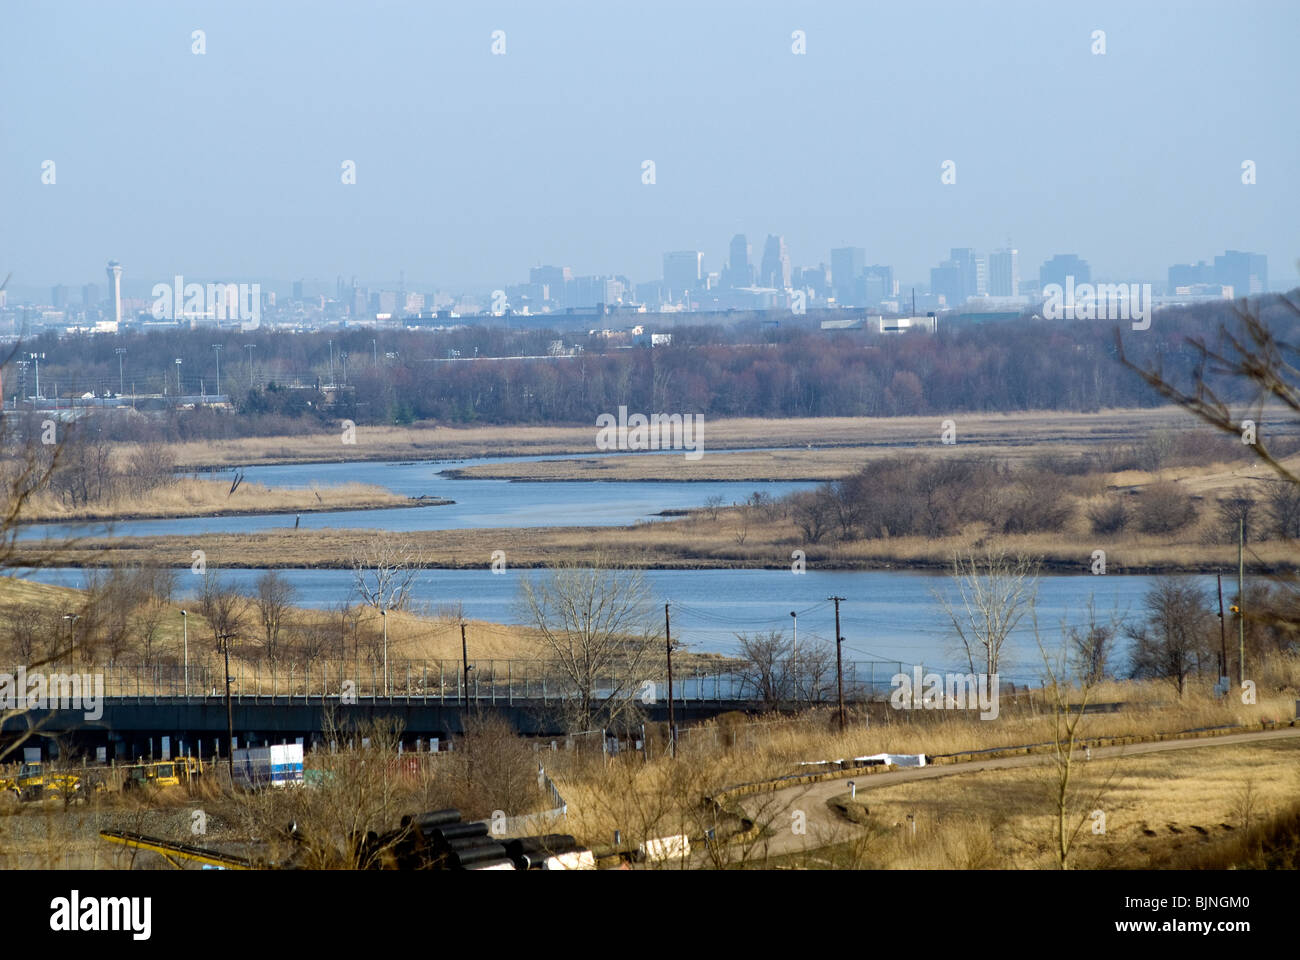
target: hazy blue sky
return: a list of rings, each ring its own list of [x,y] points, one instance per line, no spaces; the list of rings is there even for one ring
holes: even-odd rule
[[[795,266],[827,261],[832,246],[865,246],[869,262],[892,263],[904,284],[923,279],[952,246],[1018,246],[1025,277],[1054,252],[1079,252],[1103,277],[1162,280],[1169,263],[1209,259],[1229,247],[1267,253],[1273,287],[1294,285],[1300,248],[1299,2],[1269,2],[763,2],[285,2],[5,2],[0,65],[0,275],[12,269],[16,286],[102,281],[105,260],[121,259],[128,281],[152,283],[173,274],[275,283],[342,275],[380,283],[405,270],[411,288],[488,286],[524,280],[531,265],[569,264],[577,274],[625,272],[635,281],[659,277],[663,250],[703,249],[708,270],[721,268],[732,233],[747,232],[757,258],[767,232],[785,234]],[[341,161],[356,161],[357,185],[340,184]],[[791,54],[792,30],[807,31],[807,55]],[[1240,164],[1256,161],[1258,184],[1243,187]],[[491,55],[491,32],[506,31],[506,56]],[[942,161],[956,161],[957,184],[940,184]],[[206,30],[206,55],[191,54],[192,30]],[[641,184],[642,160],[656,161],[657,184]],[[41,163],[56,161],[57,184],[41,184]],[[1106,31],[1106,55],[1090,53],[1094,29]]]

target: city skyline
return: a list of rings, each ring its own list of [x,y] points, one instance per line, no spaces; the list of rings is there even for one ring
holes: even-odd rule
[[[70,2],[50,11],[23,5],[13,11],[0,82],[23,91],[0,118],[6,229],[0,237],[0,263],[19,285],[47,286],[97,276],[113,255],[136,277],[202,274],[281,284],[303,276],[409,277],[425,285],[489,289],[546,263],[569,263],[581,275],[657,276],[664,251],[701,250],[713,270],[728,262],[728,237],[746,234],[757,273],[768,234],[783,236],[793,268],[817,264],[833,249],[859,244],[872,264],[890,264],[899,283],[921,282],[954,244],[989,252],[1012,244],[1025,264],[1077,249],[1098,276],[1151,276],[1227,249],[1255,251],[1273,260],[1276,287],[1295,274],[1294,224],[1300,217],[1300,194],[1291,175],[1300,135],[1280,106],[1295,84],[1288,43],[1297,21],[1293,5],[1265,2],[1248,9],[1188,3],[1176,18],[1141,6],[1105,3],[1078,9],[1010,3],[986,10],[942,3],[875,9],[840,3],[809,10],[789,2],[709,7],[669,3],[634,11],[580,3],[556,12],[509,4],[476,9],[386,9],[359,20],[344,39],[335,26],[346,7],[230,6],[195,12],[146,1],[129,21],[96,4]],[[1170,150],[1186,133],[1168,111],[1195,89],[1197,150]],[[1095,136],[1069,133],[1091,128],[1119,130],[1102,149]],[[498,56],[490,37],[498,29],[506,37]],[[206,38],[202,55],[193,52],[195,30]]]
[[[745,234],[735,234],[728,245],[729,259],[711,266],[703,251],[670,251],[663,253],[661,277],[640,282],[623,274],[585,275],[568,266],[545,265],[530,268],[527,283],[503,282],[489,290],[441,288],[419,280],[384,281],[304,276],[289,282],[265,285],[265,292],[302,302],[306,286],[312,287],[311,299],[323,297],[346,305],[351,316],[363,317],[368,313],[420,313],[431,296],[443,296],[450,302],[484,296],[492,300],[504,295],[512,312],[524,312],[518,298],[538,304],[564,301],[557,291],[568,291],[569,306],[679,303],[690,309],[709,310],[711,305],[696,295],[702,291],[808,291],[814,306],[868,307],[912,294],[944,297],[943,309],[980,299],[1031,302],[1048,283],[1064,285],[1068,276],[1079,282],[1150,282],[1170,295],[1181,293],[1220,295],[1249,296],[1281,289],[1270,285],[1266,255],[1229,249],[1207,260],[1170,264],[1160,277],[1094,275],[1088,259],[1073,253],[1055,253],[1035,270],[1015,246],[985,251],[975,248],[950,248],[949,256],[930,269],[930,282],[911,284],[897,278],[891,264],[868,264],[864,247],[835,248],[816,265],[793,265],[781,234],[766,234],[762,266],[756,267],[752,257],[753,244]],[[139,300],[144,286],[171,285],[172,278],[152,280],[131,277],[115,259],[107,266],[110,302],[116,293],[115,322],[122,322],[120,300]],[[11,297],[8,307],[23,303],[66,309],[74,284],[51,284],[48,304],[41,296]],[[102,305],[96,283],[81,284],[81,306]],[[711,309],[780,307],[770,302],[724,303]],[[235,282],[236,278],[193,275],[202,282]],[[395,298],[375,306],[373,297],[387,294]],[[367,292],[365,302],[358,301],[358,290]],[[333,296],[320,291],[333,285]],[[122,293],[123,281],[132,295]]]

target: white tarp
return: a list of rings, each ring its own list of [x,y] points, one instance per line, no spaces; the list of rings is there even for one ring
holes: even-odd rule
[[[861,764],[871,760],[888,766],[913,767],[922,767],[926,765],[926,759],[924,754],[914,755],[881,753],[874,755],[855,757],[852,762]],[[817,761],[804,761],[796,764],[800,766],[825,766],[842,765],[846,762],[842,759],[837,760]]]
[[[913,755],[880,753],[880,754],[853,758],[857,762],[878,761],[887,766],[914,767],[922,767],[926,765],[926,758],[924,754]]]

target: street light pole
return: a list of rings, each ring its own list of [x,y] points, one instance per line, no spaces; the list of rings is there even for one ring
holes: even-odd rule
[[[71,615],[65,614],[62,619],[70,621],[70,644],[69,653],[75,648],[75,621],[80,618],[80,614]]]
[[[176,358],[175,361],[177,373],[177,380],[178,388],[177,393],[178,399],[183,393],[181,382],[181,372],[182,358]]]
[[[188,665],[188,638],[187,611],[182,608],[181,613],[183,620],[184,669],[184,692],[187,700],[190,692],[189,688]]]
[[[124,376],[123,359],[127,349],[119,347],[115,351],[119,359],[119,396],[124,395]]]
[[[220,370],[220,354],[223,344],[211,344],[216,354],[216,395],[219,397],[221,393]]]
[[[383,655],[384,677],[385,682],[384,687],[385,697],[389,696],[389,680],[388,647],[387,612],[386,608],[381,608],[381,614],[383,625]]]

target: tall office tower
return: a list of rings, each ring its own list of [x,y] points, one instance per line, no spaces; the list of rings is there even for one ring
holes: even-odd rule
[[[944,302],[947,307],[954,307],[965,301],[961,265],[951,260],[946,260],[930,270],[930,294],[943,297]]]
[[[861,292],[860,304],[865,305],[873,305],[894,296],[897,292],[892,267],[881,265],[872,265],[864,268],[859,285]]]
[[[865,266],[865,249],[855,247],[845,247],[831,250],[831,281],[835,299],[840,305],[853,304],[856,298],[856,288],[857,282]]]
[[[115,260],[109,260],[106,269],[109,285],[109,297],[112,304],[112,315],[116,323],[121,323],[121,281],[122,269],[119,262]]]
[[[703,280],[702,251],[676,251],[663,254],[663,279],[672,300],[679,302],[686,296],[695,292]]]
[[[791,263],[783,237],[776,235],[770,235],[766,238],[759,279],[760,285],[783,290],[789,288],[791,283]]]
[[[82,305],[85,310],[99,306],[99,296],[97,284],[89,283],[82,286]]]
[[[1233,296],[1238,298],[1260,294],[1268,290],[1267,259],[1265,255],[1229,250],[1222,256],[1216,256],[1214,263],[1214,283],[1233,286]]]
[[[950,261],[957,266],[960,277],[960,286],[959,297],[961,301],[978,296],[984,296],[987,292],[987,265],[985,259],[977,254],[973,248],[952,248],[950,252]]]
[[[996,250],[990,254],[988,262],[988,293],[993,296],[1002,297],[1014,297],[1019,295],[1018,250],[1013,248]]]
[[[51,292],[51,304],[56,310],[65,308],[67,304],[68,287],[60,284],[52,287]]]
[[[1055,283],[1064,289],[1068,277],[1073,277],[1074,284],[1091,283],[1091,272],[1089,264],[1074,254],[1056,254],[1040,268],[1040,286],[1044,288],[1048,285]]]
[[[295,280],[292,285],[292,299],[296,301],[300,301],[303,299],[304,289],[304,284],[302,280]]]
[[[750,262],[750,247],[745,236],[741,234],[736,234],[731,241],[729,249],[729,262],[727,270],[724,275],[723,286],[733,288],[749,287],[753,285],[753,268]]]
[[[1167,293],[1173,295],[1177,288],[1216,283],[1215,266],[1202,260],[1195,264],[1175,264],[1168,269],[1167,278]]]

